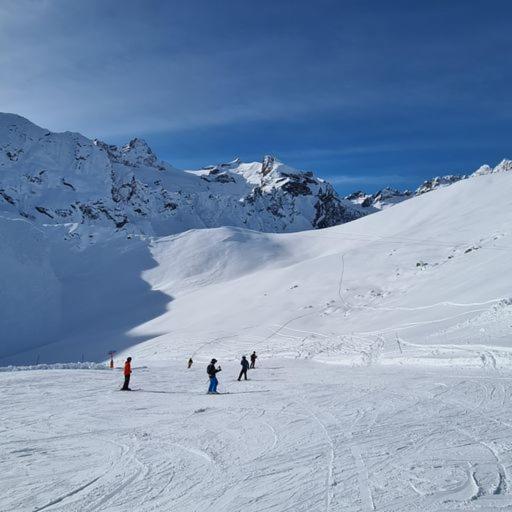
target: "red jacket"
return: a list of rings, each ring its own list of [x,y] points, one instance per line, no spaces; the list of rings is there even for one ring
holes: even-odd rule
[[[131,373],[131,363],[127,361],[126,360],[124,367],[124,376],[129,376]]]

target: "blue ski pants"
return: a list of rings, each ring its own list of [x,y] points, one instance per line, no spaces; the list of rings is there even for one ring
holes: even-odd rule
[[[208,392],[211,393],[215,393],[217,392],[218,380],[215,376],[211,377],[210,378],[210,382]]]

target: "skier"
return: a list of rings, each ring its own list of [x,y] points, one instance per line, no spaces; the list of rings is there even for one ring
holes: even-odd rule
[[[131,374],[131,364],[132,358],[128,357],[124,365],[124,384],[121,390],[123,390],[132,391],[129,387],[130,378]]]
[[[242,368],[239,375],[238,380],[239,382],[241,379],[243,375],[244,377],[244,379],[247,380],[247,371],[249,368],[249,363],[247,360],[246,355],[242,356],[241,364]]]
[[[188,361],[188,369],[190,369],[193,363],[193,359],[190,357]]]
[[[214,358],[213,358],[207,368],[207,373],[209,377],[210,382],[208,392],[208,394],[218,394],[217,388],[218,382],[216,375],[218,372],[222,371],[220,364],[216,369],[215,364],[218,361]]]
[[[255,368],[255,364],[257,357],[256,353],[254,350],[250,357],[251,361],[250,368],[253,369]]]

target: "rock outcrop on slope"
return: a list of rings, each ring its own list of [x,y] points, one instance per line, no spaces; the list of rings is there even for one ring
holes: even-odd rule
[[[93,241],[105,233],[122,231],[129,234],[168,235],[193,228],[214,227],[229,225],[270,232],[286,232],[329,227],[356,219],[366,214],[363,208],[339,197],[332,185],[309,172],[299,171],[285,165],[271,156],[265,156],[261,162],[243,163],[237,160],[192,171],[179,170],[158,158],[145,141],[137,138],[120,147],[89,139],[77,133],[54,133],[39,127],[22,117],[11,114],[0,114],[0,211],[60,230],[66,237]]]

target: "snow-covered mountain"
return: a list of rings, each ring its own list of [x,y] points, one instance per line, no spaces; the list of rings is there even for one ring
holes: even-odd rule
[[[26,119],[12,114],[0,114],[0,211],[41,224],[49,225],[61,230],[70,237],[95,240],[103,234],[121,230],[131,234],[167,235],[195,228],[216,227],[226,225],[244,227],[265,232],[287,232],[332,226],[356,219],[365,214],[360,207],[340,198],[330,184],[308,172],[297,171],[267,155],[262,162],[243,163],[238,160],[193,171],[182,171],[159,159],[142,139],[134,139],[122,147],[112,146],[98,140],[91,140],[77,133],[52,133],[33,124]]]
[[[232,350],[247,350],[253,346],[264,352],[359,362],[378,357],[390,361],[402,357],[396,353],[396,334],[409,344],[408,361],[422,357],[473,357],[477,365],[483,350],[506,365],[510,314],[509,241],[511,172],[487,172],[403,202],[391,208],[333,228],[285,234],[264,233],[233,227],[193,230],[165,237],[111,237],[77,250],[49,226],[45,229],[25,218],[0,218],[0,303],[2,311],[0,330],[5,336],[0,353],[2,363],[62,360],[101,359],[108,349],[129,349],[143,360],[185,356],[188,351],[206,357],[213,339],[228,340],[215,347],[215,352],[229,358]],[[385,347],[380,349],[377,340],[385,340]],[[467,341],[473,348],[458,348]]]
[[[169,175],[180,182],[181,195],[200,200],[209,186],[257,190],[254,204],[276,194],[298,199],[315,178],[304,173],[298,179],[270,158],[262,164],[231,164],[185,173],[159,162],[140,140],[123,148],[105,147],[72,134],[50,135],[44,162],[32,139],[17,143],[23,154],[7,148],[1,169],[5,198],[0,220],[0,396],[3,474],[0,483],[0,509],[32,512],[36,510],[84,511],[157,510],[244,512],[367,510],[414,512],[511,510],[512,501],[509,398],[512,392],[512,274],[512,210],[510,206],[512,164],[482,168],[473,176],[337,227],[291,233],[265,233],[238,227],[194,229],[167,236],[146,236],[142,233],[165,232],[174,216],[165,214],[159,227],[154,213],[162,204],[162,192],[150,180]],[[132,393],[118,393],[123,372],[86,361],[104,361],[114,349],[118,368],[125,356],[133,356]],[[206,395],[205,365],[215,356],[222,365],[219,396]],[[259,357],[248,381],[237,382],[240,356],[256,350]],[[91,233],[96,243],[76,245],[64,238],[74,221],[76,237]],[[35,371],[12,371],[6,364],[35,365]],[[71,203],[69,217],[57,215],[56,208]],[[69,155],[70,138],[79,152]],[[112,235],[130,229],[134,236]],[[190,215],[201,205],[190,202]],[[181,197],[171,191],[170,202]]]
[[[470,177],[512,170],[512,160],[504,159],[497,165],[494,168],[488,165],[483,165],[471,174],[465,175],[452,175],[438,176],[423,182],[414,192],[407,190],[403,191],[388,187],[384,188],[373,194],[369,194],[359,190],[345,197],[345,199],[350,201],[354,204],[363,207],[368,214],[373,213],[377,210],[381,210],[389,207],[416,196],[441,188],[451,185],[459,181]]]
[[[372,213],[377,210],[381,210],[399,203],[413,196],[412,192],[407,190],[403,191],[394,188],[386,187],[373,194],[368,194],[360,190],[353,193],[344,198],[366,209],[368,213]]]
[[[309,173],[295,171],[267,156],[262,163],[244,164],[237,161],[193,171],[180,171],[159,160],[143,141],[137,139],[119,149],[72,133],[52,134],[17,116],[4,115],[1,127],[0,176],[1,188],[0,305],[2,312],[0,330],[6,336],[0,354],[5,361],[33,361],[36,354],[47,360],[75,360],[83,351],[92,359],[99,359],[109,348],[120,349],[157,337],[169,352],[168,339],[185,351],[200,339],[225,336],[265,338],[267,329],[296,317],[295,328],[309,330],[316,325],[331,341],[372,326],[372,332],[383,333],[392,319],[399,326],[401,309],[386,310],[431,298],[431,303],[466,302],[459,292],[449,295],[464,283],[473,302],[486,301],[480,295],[491,285],[493,297],[506,297],[505,267],[497,273],[508,246],[502,244],[508,233],[508,204],[512,175],[512,162],[506,160],[494,168],[483,167],[468,178],[443,187],[451,180],[435,180],[422,188],[434,191],[416,194],[394,207],[331,229],[282,234],[260,233],[256,231],[291,231],[313,226],[320,227],[345,220],[344,213],[356,217],[369,208],[338,199],[331,186]],[[498,277],[496,286],[479,282],[482,272],[471,271],[469,254],[476,255],[490,284]],[[300,352],[325,351],[317,338],[303,345]],[[430,321],[430,308],[411,311],[417,322]],[[349,342],[360,358],[368,340]],[[94,240],[95,244],[69,244],[67,238]],[[140,355],[153,348],[153,341],[140,344]],[[209,226],[213,229],[184,229]]]
[[[0,211],[12,218],[25,218],[37,225],[43,225],[81,243],[97,241],[114,234],[166,236],[191,229],[230,226],[242,227],[265,232],[291,232],[339,225],[397,204],[407,199],[450,185],[469,176],[450,175],[426,180],[415,192],[386,188],[372,195],[359,191],[341,199],[331,184],[315,176],[312,172],[295,170],[267,154],[261,162],[243,163],[237,159],[231,162],[208,166],[198,170],[180,170],[159,159],[144,140],[137,138],[120,147],[89,139],[77,133],[53,133],[37,126],[21,116],[0,113]],[[497,167],[482,166],[472,176],[510,170],[511,160],[503,160]]]

